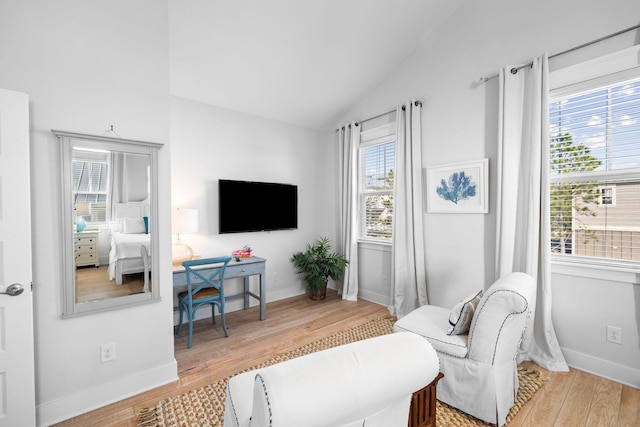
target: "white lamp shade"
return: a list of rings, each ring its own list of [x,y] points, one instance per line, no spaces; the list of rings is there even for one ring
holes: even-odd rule
[[[90,209],[90,203],[86,202],[79,202],[75,204],[76,215],[82,216],[87,215],[91,214]]]
[[[198,233],[198,211],[195,209],[173,209],[172,214],[172,234],[183,234]]]

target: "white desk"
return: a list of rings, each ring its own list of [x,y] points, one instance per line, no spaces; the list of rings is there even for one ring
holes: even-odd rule
[[[249,308],[250,297],[257,299],[260,304],[260,320],[266,320],[266,260],[259,257],[251,257],[249,258],[240,258],[240,261],[231,260],[227,266],[225,272],[225,279],[242,277],[244,280],[243,292],[235,295],[225,295],[225,300],[229,300],[239,298],[244,298],[244,310]],[[186,286],[187,282],[184,266],[173,267],[173,286]],[[258,275],[260,280],[259,291],[259,295],[252,293],[249,287],[249,276]],[[219,267],[211,266],[206,266],[201,269],[212,273]]]

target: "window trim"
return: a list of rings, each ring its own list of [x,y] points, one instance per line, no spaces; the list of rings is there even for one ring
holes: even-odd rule
[[[552,254],[551,259],[551,274],[557,274],[618,282],[636,285],[640,285],[640,270],[635,266],[631,266],[627,265],[623,262],[619,263],[605,262],[607,263],[596,262],[597,258],[587,260],[578,258],[586,258],[574,255]]]
[[[551,71],[549,75],[550,81],[550,91],[558,96],[562,96],[567,92],[574,92],[576,87],[596,87],[605,85],[609,83],[623,79],[632,78],[633,75],[637,75],[640,64],[640,59],[637,57],[640,52],[640,45],[636,45],[607,55],[602,56],[555,70]]]
[[[379,240],[372,241],[364,239],[358,239],[358,248],[366,250],[376,250],[384,252],[390,252],[392,245],[392,241],[377,241]]]

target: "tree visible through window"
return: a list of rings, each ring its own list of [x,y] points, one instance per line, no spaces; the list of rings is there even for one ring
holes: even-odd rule
[[[640,261],[640,142],[640,79],[628,81],[554,98],[550,104],[550,202],[552,251],[557,253],[619,260]]]

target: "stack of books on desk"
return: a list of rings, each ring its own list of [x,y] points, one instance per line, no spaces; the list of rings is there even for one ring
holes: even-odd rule
[[[232,252],[232,256],[238,258],[247,258],[251,257],[251,254],[252,250],[250,249],[243,249],[245,248],[239,250],[235,250]]]

